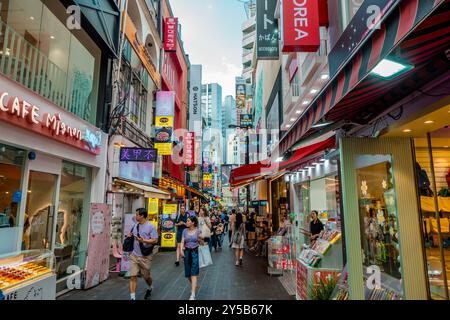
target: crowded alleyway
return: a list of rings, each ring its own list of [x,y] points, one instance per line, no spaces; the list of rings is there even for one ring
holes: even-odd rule
[[[197,300],[287,300],[296,298],[289,295],[280,282],[278,277],[270,277],[267,273],[267,265],[266,258],[258,257],[248,253],[244,258],[244,264],[241,268],[234,265],[233,252],[227,245],[226,239],[222,251],[212,252],[213,265],[200,270]],[[188,300],[190,295],[190,286],[184,275],[183,263],[178,268],[174,264],[174,252],[160,252],[153,258],[152,275],[154,280],[152,300]],[[57,298],[63,300],[129,300],[128,280],[111,273],[110,279],[98,286],[87,291],[73,291]],[[142,300],[145,293],[144,279],[139,279],[136,296],[138,300]]]

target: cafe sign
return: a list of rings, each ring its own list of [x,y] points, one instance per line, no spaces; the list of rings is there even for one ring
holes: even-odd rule
[[[101,135],[99,131],[93,132],[87,128],[82,130],[65,122],[60,113],[42,113],[40,107],[32,104],[25,100],[23,100],[16,96],[11,95],[7,92],[0,92],[0,119],[12,124],[45,136],[88,152],[99,155],[101,143]]]

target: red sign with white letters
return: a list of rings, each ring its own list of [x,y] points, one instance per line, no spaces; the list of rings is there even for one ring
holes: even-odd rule
[[[318,0],[283,0],[283,52],[315,52],[319,49],[320,45],[319,14],[319,5]]]
[[[169,52],[173,52],[176,51],[177,45],[178,20],[178,18],[169,17],[164,19],[164,33],[165,37],[164,42],[164,50]]]
[[[195,161],[195,133],[193,132],[185,132],[184,137],[184,151],[183,153],[184,157],[184,161],[183,161],[186,166],[193,166]]]

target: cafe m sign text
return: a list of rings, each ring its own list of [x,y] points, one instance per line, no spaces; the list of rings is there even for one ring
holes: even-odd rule
[[[318,0],[282,0],[282,8],[283,43],[282,50],[284,52],[315,52],[319,49],[320,45],[319,14],[319,5]]]
[[[120,151],[120,161],[123,162],[155,162],[156,164],[158,157],[158,153],[156,149],[146,148],[121,148]]]
[[[61,142],[94,154],[100,154],[101,137],[99,132],[93,132],[87,128],[83,131],[64,122],[60,113],[51,114],[49,113],[43,113],[42,115],[39,107],[6,92],[0,92],[0,119],[4,121],[20,127],[48,137]]]

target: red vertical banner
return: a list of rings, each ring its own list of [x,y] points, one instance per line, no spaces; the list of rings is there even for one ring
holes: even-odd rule
[[[282,6],[283,6],[282,16],[283,26],[283,52],[315,52],[319,49],[320,45],[319,14],[319,4],[318,0],[283,0]]]
[[[195,163],[195,132],[185,132],[184,137],[184,151],[183,153],[184,157],[184,161],[183,161],[186,166],[193,166]]]
[[[110,231],[111,229],[111,209],[109,205],[105,204],[92,203],[90,209],[89,237],[87,258],[86,277],[84,288],[85,289],[91,288],[108,279],[109,274]]]
[[[178,18],[169,17],[164,19],[164,50],[168,52],[172,52],[176,51],[177,45],[178,22]]]

